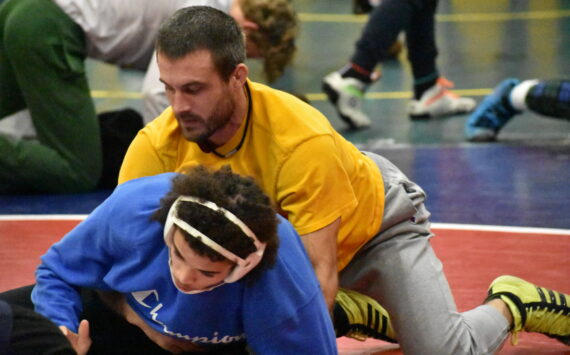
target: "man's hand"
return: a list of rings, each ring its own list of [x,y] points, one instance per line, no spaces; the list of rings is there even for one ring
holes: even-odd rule
[[[335,301],[335,297],[338,290],[337,251],[337,237],[340,226],[340,218],[325,227],[317,231],[300,236],[308,254],[320,284],[328,309],[332,310]]]
[[[71,344],[73,348],[78,355],[83,355],[87,354],[92,342],[89,333],[89,322],[85,319],[80,322],[77,334],[73,332],[63,325],[58,327],[67,338]]]

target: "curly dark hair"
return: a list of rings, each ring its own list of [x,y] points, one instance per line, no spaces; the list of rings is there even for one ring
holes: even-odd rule
[[[258,186],[252,178],[241,176],[232,172],[230,166],[225,166],[218,170],[211,170],[203,166],[197,166],[175,176],[172,181],[172,188],[168,194],[161,199],[159,209],[153,214],[152,218],[164,225],[171,206],[179,196],[191,196],[210,201],[231,212],[250,228],[260,242],[267,243],[262,261],[246,276],[246,280],[252,280],[260,275],[262,271],[273,266],[275,262],[279,243],[277,232],[278,219],[269,199]],[[214,241],[241,258],[245,258],[257,250],[251,238],[244,234],[238,226],[226,218],[223,213],[193,202],[181,202],[178,212],[178,217],[191,225]],[[213,261],[222,261],[227,259],[194,237],[182,230],[185,239],[193,250],[200,255],[209,257]]]
[[[269,83],[273,82],[283,74],[285,67],[292,62],[296,49],[295,41],[299,31],[298,18],[295,10],[290,0],[241,0],[240,4],[245,17],[259,26],[259,29],[249,34],[250,39],[262,51],[264,73]]]

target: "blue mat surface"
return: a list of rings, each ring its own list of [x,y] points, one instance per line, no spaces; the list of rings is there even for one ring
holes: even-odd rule
[[[527,146],[503,144],[491,144],[475,145],[467,144],[462,146],[391,146],[384,148],[368,149],[364,145],[361,149],[374,151],[391,160],[409,177],[420,185],[428,194],[427,207],[432,212],[432,222],[558,228],[570,228],[570,218],[568,214],[570,207],[570,189],[568,183],[570,179],[570,147],[566,145],[549,145]],[[0,214],[88,214],[110,194],[112,190],[100,190],[89,193],[64,195],[22,195],[0,196]]]

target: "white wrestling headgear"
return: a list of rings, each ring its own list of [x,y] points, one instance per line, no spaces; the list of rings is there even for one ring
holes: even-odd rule
[[[232,283],[238,281],[259,264],[263,256],[266,245],[266,243],[261,243],[247,225],[231,212],[210,201],[192,196],[179,196],[172,205],[168,213],[164,229],[164,237],[167,244],[172,240],[174,232],[174,225],[183,230],[193,237],[198,239],[203,243],[223,256],[236,264],[231,273],[224,279],[224,283]],[[220,212],[230,221],[240,228],[244,234],[251,238],[257,250],[250,254],[247,258],[243,259],[225,248],[186,222],[178,218],[178,208],[181,202],[192,202]],[[208,289],[186,292],[179,289],[180,292],[191,294],[209,291],[222,284],[218,284]],[[171,262],[169,255],[169,266]],[[171,278],[173,276],[171,269]]]

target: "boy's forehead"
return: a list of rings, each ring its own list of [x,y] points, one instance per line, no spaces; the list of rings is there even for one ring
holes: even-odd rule
[[[191,266],[202,269],[207,270],[215,271],[220,268],[224,267],[230,263],[228,260],[215,261],[211,260],[208,256],[201,255],[193,249],[186,240],[183,231],[176,227],[171,243],[172,243],[171,247],[176,249],[180,253],[187,263],[191,264]]]

